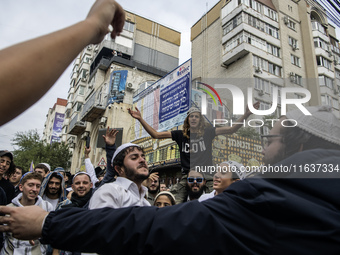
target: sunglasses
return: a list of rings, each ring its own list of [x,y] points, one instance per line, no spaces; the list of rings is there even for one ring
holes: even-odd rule
[[[187,179],[188,183],[194,183],[195,179],[197,183],[202,183],[204,179],[205,178],[199,177],[195,177],[197,178],[192,177],[188,177]]]

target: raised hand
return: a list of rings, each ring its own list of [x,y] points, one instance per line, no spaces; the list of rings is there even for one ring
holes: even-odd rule
[[[130,115],[134,118],[139,120],[141,118],[141,114],[137,107],[135,107],[135,111],[133,111],[133,110],[129,108],[128,111]]]
[[[114,145],[116,140],[116,137],[119,131],[115,129],[110,130],[109,126],[108,125],[106,132],[106,134],[102,136],[106,144],[110,146]]]

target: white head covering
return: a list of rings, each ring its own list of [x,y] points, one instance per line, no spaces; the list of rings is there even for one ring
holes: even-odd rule
[[[118,147],[113,156],[111,162],[112,165],[113,163],[113,162],[117,155],[123,150],[128,147],[139,147],[140,149],[140,146],[136,144],[130,143],[125,143]]]
[[[47,163],[39,163],[44,165],[48,168],[49,172],[51,169],[50,165]]]
[[[237,177],[241,180],[242,180],[246,177],[244,176],[246,172],[246,171],[245,167],[241,164],[235,161],[228,160],[230,161],[226,161],[219,163],[222,164],[228,164],[230,166],[230,170],[231,170],[234,176],[234,172],[235,173]]]
[[[298,127],[307,132],[318,137],[335,144],[340,145],[340,120],[336,118],[336,117],[332,112],[332,108],[329,106],[314,106],[305,108],[313,115],[304,115],[299,109],[287,112],[286,116],[288,120],[289,119],[293,119],[297,121],[297,127]]]

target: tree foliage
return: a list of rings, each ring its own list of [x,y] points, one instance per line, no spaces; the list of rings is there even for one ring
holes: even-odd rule
[[[260,140],[260,135],[254,128],[250,127],[243,127],[241,128],[235,133],[239,136],[253,139],[258,140]]]
[[[15,146],[14,155],[14,163],[19,166],[23,167],[25,170],[29,170],[30,165],[33,160],[34,165],[44,162],[50,164],[51,170],[57,167],[62,167],[66,169],[70,167],[70,161],[72,155],[69,149],[68,144],[55,142],[51,144],[47,144],[43,142],[38,133],[37,130],[30,130],[26,132],[17,132],[12,140],[12,144]]]

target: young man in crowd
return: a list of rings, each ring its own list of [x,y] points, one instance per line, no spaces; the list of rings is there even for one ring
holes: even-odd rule
[[[72,182],[72,188],[73,192],[70,200],[68,199],[65,200],[58,204],[57,208],[55,209],[57,210],[61,208],[78,207],[84,207],[90,199],[92,195],[92,190],[93,184],[89,175],[85,172],[79,172],[74,175]]]
[[[2,150],[1,152],[0,150],[0,186],[4,191],[6,195],[6,204],[10,203],[13,198],[14,198],[15,194],[14,186],[8,180],[4,178],[5,175],[10,176],[15,172],[15,166],[13,162],[13,154],[10,152],[6,150]]]
[[[52,205],[48,202],[43,200],[38,194],[41,186],[42,180],[42,176],[38,173],[35,172],[31,173],[26,173],[22,178],[20,182],[19,187],[21,193],[12,200],[12,203],[8,204],[9,207],[22,207],[35,205],[39,207],[48,212],[52,211],[53,209]],[[4,235],[4,246],[0,253],[1,255],[8,254],[46,254],[46,245],[42,245],[38,240],[34,240],[34,245],[32,245],[27,241],[23,241],[15,239],[9,232]]]
[[[51,203],[52,204],[54,209],[56,209],[57,205],[61,202],[67,199],[66,197],[66,193],[64,181],[63,176],[58,172],[51,172],[51,173],[47,175],[42,184],[39,195],[45,200]]]
[[[21,177],[27,172],[25,171],[24,171],[22,167],[18,166],[16,166],[15,171],[13,174],[9,176],[9,182],[14,186],[15,192],[15,197],[21,192],[19,188],[19,185]]]
[[[146,181],[146,186],[148,190],[147,193],[147,201],[152,205],[154,204],[155,198],[160,191],[160,186],[158,173],[151,173],[150,175],[151,179],[149,178]]]
[[[37,172],[42,175],[43,179],[44,178],[50,173],[51,169],[49,164],[47,163],[39,163],[39,164],[35,166],[34,171]]]
[[[212,198],[217,195],[220,194],[233,183],[241,179],[242,179],[242,172],[246,170],[245,169],[244,166],[237,162],[233,161],[226,161],[219,164],[219,167],[213,177],[213,191],[209,193],[205,194],[202,195],[199,199],[200,202],[210,198]]]
[[[144,150],[136,144],[126,143],[117,148],[112,159],[112,164],[119,177],[114,182],[105,184],[98,189],[93,195],[90,201],[89,206],[90,209],[101,208],[105,207],[118,208],[133,206],[150,206],[150,203],[144,198],[148,189],[141,184],[149,177],[149,170],[145,160]]]

